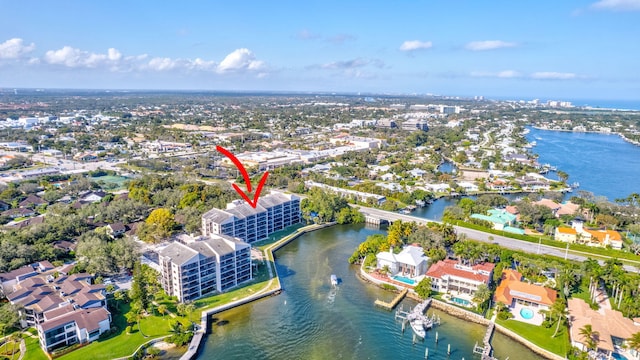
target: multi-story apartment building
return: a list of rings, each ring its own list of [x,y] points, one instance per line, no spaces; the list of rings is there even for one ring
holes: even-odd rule
[[[300,205],[300,198],[294,195],[273,191],[268,195],[260,198],[255,209],[241,199],[228,204],[226,210],[213,209],[205,213],[202,217],[202,229],[204,237],[214,234],[226,235],[239,238],[248,243],[264,240],[272,233],[281,230],[290,225],[301,222]]]
[[[37,328],[41,347],[48,353],[58,348],[67,346],[78,343],[87,343],[97,340],[101,335],[110,329],[111,323],[111,314],[106,309],[102,307],[83,309],[79,309],[70,304],[50,310],[44,313],[44,321],[36,326]]]
[[[159,259],[161,270],[161,283],[167,294],[175,296],[181,301],[190,301],[216,291],[222,292],[252,278],[251,259],[251,246],[237,238],[224,235],[208,234],[210,235],[185,244],[174,242],[159,252]]]

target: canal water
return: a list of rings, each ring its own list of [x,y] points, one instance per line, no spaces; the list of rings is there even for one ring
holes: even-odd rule
[[[624,198],[633,193],[640,193],[640,147],[624,141],[618,135],[593,133],[549,131],[531,128],[526,137],[529,142],[536,141],[536,146],[530,150],[539,155],[538,162],[543,164],[548,163],[569,174],[568,183],[578,182],[580,186],[577,190],[587,190],[598,196],[604,196],[613,201],[618,198]]]
[[[425,349],[429,347],[429,359],[476,359],[480,357],[472,353],[474,343],[482,341],[486,328],[480,325],[469,323],[438,311],[442,324],[438,327],[439,343],[435,344],[435,331],[429,331],[425,340],[413,345],[411,329],[401,332],[401,324],[395,321],[393,313],[374,307],[375,299],[390,300],[394,295],[365,282],[356,276],[358,268],[348,264],[347,260],[357,245],[369,235],[382,232],[360,225],[338,225],[304,235],[276,252],[276,263],[284,290],[281,295],[268,298],[215,315],[216,321],[199,357],[203,359],[382,359],[424,359]],[[494,337],[495,355],[501,359],[509,358],[522,360],[540,359],[522,345],[496,333]],[[330,274],[336,274],[340,281],[337,291],[330,284]],[[406,309],[417,304],[411,300],[404,300],[401,304]],[[451,344],[452,355],[447,356],[447,344]]]

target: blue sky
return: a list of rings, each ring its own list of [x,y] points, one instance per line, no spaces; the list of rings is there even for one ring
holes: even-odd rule
[[[423,1],[419,0],[381,1],[165,1],[61,1],[0,0],[0,87],[249,90],[408,93],[518,98],[599,99],[640,100],[640,0],[540,1]]]

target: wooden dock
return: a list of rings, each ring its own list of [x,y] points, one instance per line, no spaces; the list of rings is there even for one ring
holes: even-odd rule
[[[480,346],[476,343],[474,347],[474,353],[481,355],[481,360],[497,360],[492,355],[493,350],[491,344],[491,340],[495,327],[495,322],[490,322],[484,337],[483,342],[483,346]]]
[[[381,300],[377,299],[374,303],[374,305],[384,308],[390,311],[394,309],[398,304],[406,295],[408,293],[408,289],[404,288],[391,302],[385,302]]]

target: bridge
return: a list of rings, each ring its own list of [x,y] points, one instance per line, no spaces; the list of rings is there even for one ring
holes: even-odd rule
[[[391,224],[396,221],[410,222],[414,222],[419,225],[424,225],[429,222],[433,222],[440,223],[440,221],[426,219],[426,218],[419,217],[403,214],[367,207],[358,206],[360,211],[365,217],[366,223],[371,224],[379,225],[386,224]]]
[[[582,262],[590,257],[603,258],[609,258],[608,256],[602,255],[596,255],[589,253],[550,246],[542,244],[529,242],[495,234],[489,233],[452,224],[455,230],[458,235],[463,234],[468,239],[472,239],[478,241],[493,243],[500,246],[530,253],[544,254],[566,259]],[[365,217],[367,223],[379,225],[382,224],[391,224],[395,221],[414,222],[419,225],[424,225],[431,222],[442,223],[440,221],[403,214],[357,205],[350,205],[357,208]],[[623,267],[626,271],[636,273],[640,272],[640,263],[637,262],[633,265],[624,264]],[[597,259],[600,264],[604,264],[603,259]],[[625,260],[631,262],[631,260]]]

